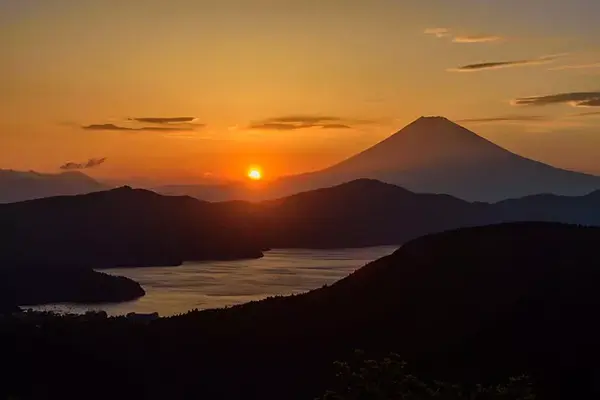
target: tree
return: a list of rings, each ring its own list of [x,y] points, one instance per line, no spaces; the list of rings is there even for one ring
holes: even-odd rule
[[[534,400],[535,397],[529,377],[525,375],[511,378],[504,384],[488,386],[478,385],[468,388],[461,385],[437,381],[426,382],[408,372],[405,363],[397,355],[393,354],[379,361],[364,358],[364,353],[356,351],[357,360],[351,363],[345,362],[336,362],[337,375],[337,385],[336,389],[328,391],[321,397],[315,400],[425,400],[429,399],[444,400]]]

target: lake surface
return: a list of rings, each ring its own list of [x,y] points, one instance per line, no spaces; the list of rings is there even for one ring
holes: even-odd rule
[[[134,268],[105,270],[110,274],[126,276],[140,283],[146,291],[146,295],[140,299],[126,303],[85,305],[59,304],[31,307],[36,310],[49,310],[60,312],[83,313],[90,310],[104,310],[111,315],[122,315],[131,312],[145,313],[157,312],[162,316],[175,315],[194,309],[217,308],[262,299],[269,296],[290,294],[308,291],[339,280],[369,262],[394,252],[400,246],[384,246],[356,249],[320,250],[286,249],[273,250],[265,253],[265,257],[253,260],[206,262],[192,262],[176,267]]]

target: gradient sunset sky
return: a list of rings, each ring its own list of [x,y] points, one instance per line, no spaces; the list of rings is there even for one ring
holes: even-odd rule
[[[560,167],[600,174],[600,0],[85,0],[0,0],[0,168],[49,172],[80,168],[94,177],[109,179],[152,178],[153,183],[184,183],[243,178],[249,164],[261,165],[267,178],[323,168],[380,141],[422,115],[443,115],[517,153]]]

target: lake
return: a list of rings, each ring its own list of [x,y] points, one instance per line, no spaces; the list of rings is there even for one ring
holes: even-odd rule
[[[175,267],[130,268],[105,270],[104,272],[128,277],[140,283],[146,291],[146,295],[138,300],[123,303],[86,305],[78,304],[59,304],[31,307],[36,310],[48,310],[60,312],[83,313],[90,310],[104,310],[111,315],[122,315],[131,312],[146,313],[157,312],[162,316],[166,316],[184,313],[192,309],[206,309],[234,305],[275,295],[284,295],[308,291],[339,280],[369,262],[394,252],[400,246],[383,246],[355,249],[320,250],[284,249],[267,251],[262,259],[231,261],[191,262]]]

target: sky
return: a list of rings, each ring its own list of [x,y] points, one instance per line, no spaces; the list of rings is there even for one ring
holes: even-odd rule
[[[103,180],[157,183],[196,183],[244,178],[249,165],[260,165],[266,178],[311,171],[329,166],[384,139],[421,115],[443,115],[512,151],[553,165],[600,175],[600,26],[600,1],[592,0],[51,0],[0,0],[0,168],[49,172],[77,169]]]

